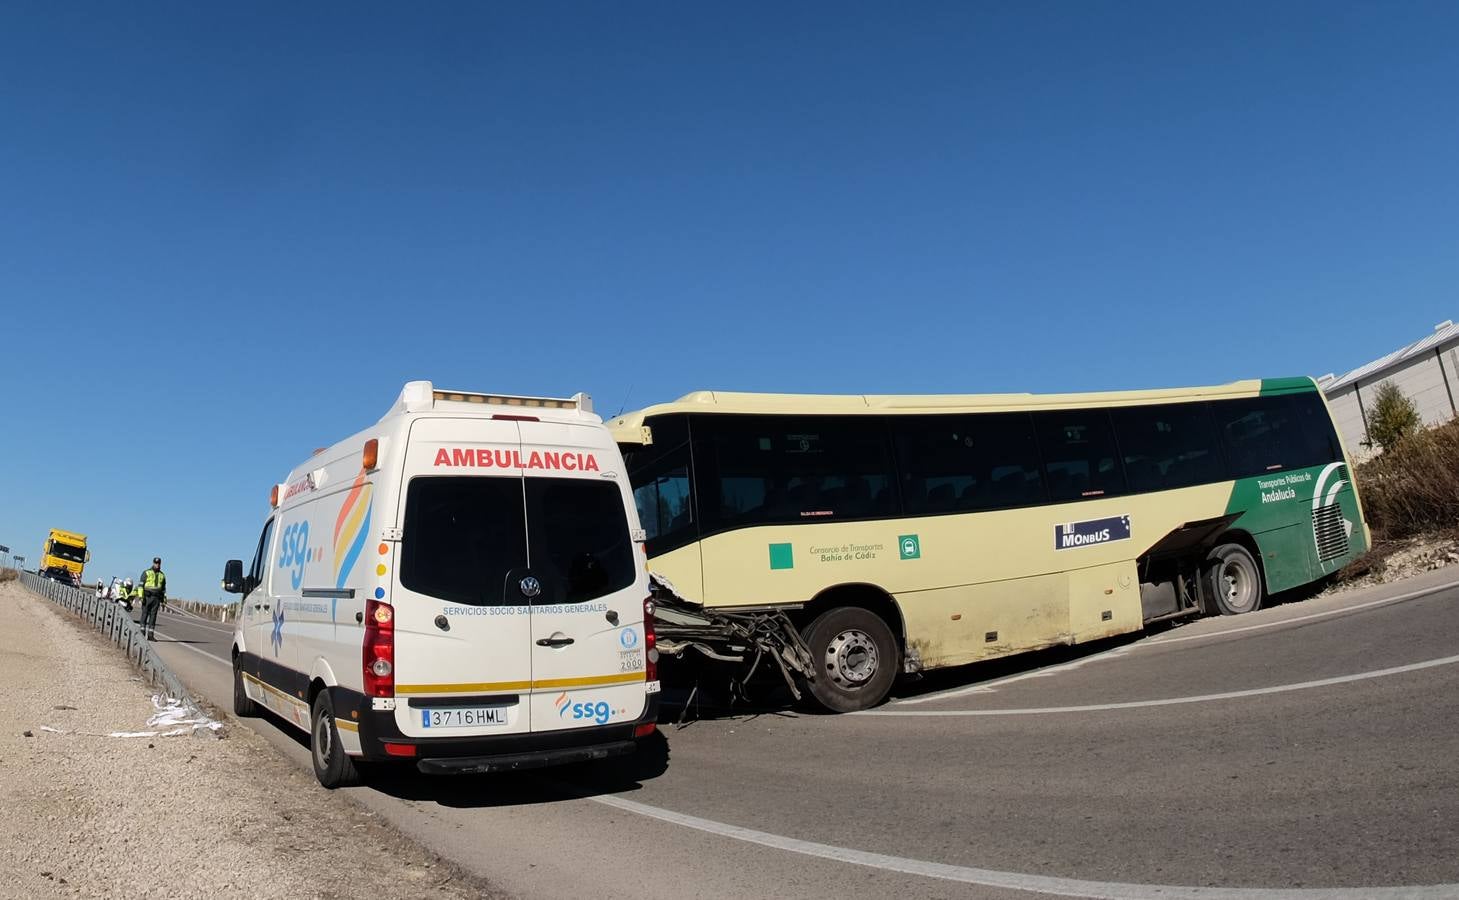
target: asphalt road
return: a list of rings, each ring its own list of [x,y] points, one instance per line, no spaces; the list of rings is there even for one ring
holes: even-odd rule
[[[666,747],[645,757],[638,782],[581,769],[504,777],[436,779],[410,774],[347,793],[422,842],[525,897],[829,897],[866,898],[1059,896],[1249,898],[1290,895],[1304,898],[1459,897],[1459,571],[1449,569],[1388,587],[1276,606],[1245,617],[1203,620],[1084,652],[1038,655],[1010,664],[968,668],[905,688],[894,701],[870,713],[848,716],[805,715],[784,708],[733,717],[714,710],[683,728],[665,724]],[[169,613],[159,627],[163,653],[182,677],[221,708],[229,705],[228,628]],[[256,719],[253,725],[305,768],[308,752],[283,725]]]

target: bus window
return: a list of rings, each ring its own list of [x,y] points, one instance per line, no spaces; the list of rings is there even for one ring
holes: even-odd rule
[[[632,454],[628,462],[635,503],[646,538],[646,547],[650,555],[664,553],[698,539],[690,481],[690,449],[686,417],[677,416],[651,420],[654,444]]]
[[[1310,395],[1276,395],[1218,402],[1214,406],[1229,464],[1229,477],[1240,478],[1320,464],[1337,458],[1331,436],[1332,426],[1315,393]]]
[[[649,543],[657,549],[657,543],[661,537],[674,534],[692,525],[692,513],[690,505],[689,478],[687,464],[675,464],[673,460],[663,472],[644,471],[634,472],[634,497],[641,523]]]
[[[1032,422],[1027,414],[984,414],[976,415],[903,416],[891,419],[901,477],[904,511],[909,514],[930,514],[995,509],[1037,505],[1045,501]]]
[[[1204,402],[1115,408],[1111,412],[1131,491],[1152,492],[1222,481],[1226,477],[1210,409]]]
[[[1316,391],[1289,395],[1295,418],[1301,430],[1305,446],[1305,455],[1313,465],[1339,461],[1343,458],[1338,440],[1329,414]]]
[[[1107,413],[1103,410],[1060,410],[1033,414],[1051,502],[1058,503],[1125,494],[1125,479],[1117,456]]]
[[[694,420],[695,439],[705,450],[696,450],[701,506],[709,527],[716,530],[760,524],[860,518],[895,514],[896,503],[891,483],[891,467],[883,419],[872,417],[703,416]]]

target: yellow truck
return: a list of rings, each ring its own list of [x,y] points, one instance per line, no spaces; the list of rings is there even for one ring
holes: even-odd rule
[[[86,536],[59,529],[51,529],[43,547],[37,571],[42,576],[70,583],[80,584],[84,565],[90,558]]]

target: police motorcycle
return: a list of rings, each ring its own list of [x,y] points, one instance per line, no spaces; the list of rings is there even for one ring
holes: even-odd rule
[[[133,583],[131,579],[127,578],[120,583],[116,588],[116,599],[119,605],[123,606],[129,613],[133,608]]]

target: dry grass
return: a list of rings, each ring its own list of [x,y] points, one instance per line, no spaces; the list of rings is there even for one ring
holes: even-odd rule
[[[17,580],[19,576],[17,570],[10,568],[0,568],[0,583],[4,583],[10,581]]]
[[[1373,460],[1359,466],[1356,475],[1364,506],[1365,516],[1373,530],[1387,539],[1403,538],[1428,533],[1449,531],[1459,526],[1459,420],[1411,435]]]

